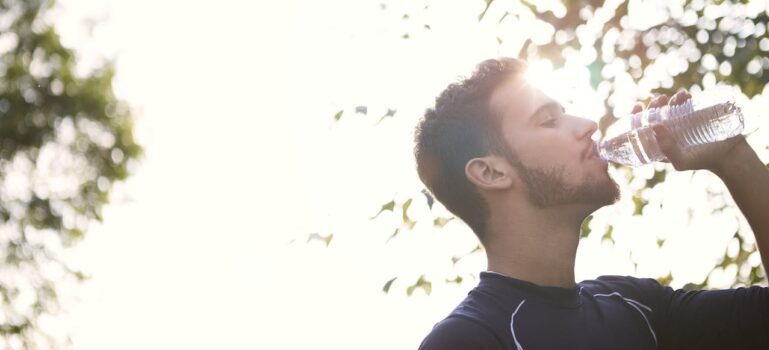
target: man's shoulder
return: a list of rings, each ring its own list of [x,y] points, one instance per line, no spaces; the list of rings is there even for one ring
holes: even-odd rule
[[[479,283],[451,312],[446,318],[436,324],[432,330],[424,340],[419,349],[506,349],[502,339],[509,339],[509,328],[510,316],[514,309],[524,299],[515,293],[502,293],[494,283]]]
[[[489,327],[479,320],[459,315],[453,314],[437,323],[420,345],[419,350],[423,350],[444,349],[448,350],[455,349],[469,349],[488,350],[505,349],[501,341]]]
[[[605,275],[592,280],[586,280],[579,283],[583,294],[595,296],[610,296],[615,295],[624,299],[628,300],[642,301],[646,303],[656,303],[670,293],[671,289],[661,284],[657,280],[650,278],[642,278],[627,276]]]
[[[650,278],[642,278],[630,276],[608,275],[604,275],[596,278],[579,282],[579,286],[584,289],[588,289],[592,291],[602,291],[609,292],[614,291],[618,292],[625,291],[634,291],[653,292],[665,288],[657,280]]]

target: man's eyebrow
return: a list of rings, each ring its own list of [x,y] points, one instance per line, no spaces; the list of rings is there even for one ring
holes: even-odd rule
[[[550,108],[554,108],[563,109],[563,107],[558,102],[554,101],[550,101],[537,108],[531,115],[528,120],[531,121],[534,119],[543,111]]]

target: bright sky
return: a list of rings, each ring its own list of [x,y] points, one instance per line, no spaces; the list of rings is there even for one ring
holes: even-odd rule
[[[406,1],[381,9],[378,1],[342,0],[325,1],[295,0],[289,1],[61,0],[57,23],[66,45],[82,49],[85,66],[100,56],[118,57],[115,90],[136,109],[138,138],[147,153],[134,177],[116,189],[103,224],[94,226],[83,243],[71,251],[71,259],[93,277],[75,290],[78,300],[69,304],[70,329],[76,349],[298,349],[302,348],[365,349],[415,348],[434,323],[447,314],[475,282],[458,285],[433,284],[433,294],[406,297],[403,288],[421,275],[444,276],[452,271],[477,272],[486,264],[479,254],[451,270],[447,260],[476,246],[466,227],[452,222],[441,235],[422,225],[385,245],[397,216],[384,216],[373,223],[366,219],[395,195],[400,201],[419,191],[411,156],[411,130],[419,114],[445,85],[485,58],[518,51],[514,43],[498,48],[490,27],[476,24],[475,15],[482,10],[483,1],[432,5],[429,11],[420,11],[423,3]],[[721,225],[724,229],[708,237],[716,248],[695,250],[692,264],[656,249],[656,238],[686,225],[681,217],[688,203],[672,201],[663,234],[648,234],[649,222],[615,223],[620,246],[608,250],[599,239],[582,242],[577,270],[580,279],[610,273],[635,274],[627,257],[633,245],[634,260],[663,261],[645,266],[637,274],[655,277],[671,267],[677,276],[702,275],[702,263],[722,253],[737,224],[733,216],[700,221],[699,228]],[[687,198],[703,197],[703,193],[673,193],[673,188],[685,188],[689,177],[670,176],[666,193],[650,193],[652,201],[668,196]],[[604,112],[584,100],[600,101],[593,92],[569,107],[593,119]],[[330,247],[301,241],[309,232],[335,233]],[[588,91],[583,70],[575,68],[559,76],[574,80],[573,90]],[[699,227],[681,231],[670,245],[685,248]],[[82,18],[104,19],[88,38],[83,31]],[[401,275],[388,296],[380,291],[384,281]],[[395,117],[375,124],[389,107],[399,109]],[[353,114],[356,105],[369,105],[368,116]],[[415,204],[412,216],[426,215],[426,207]],[[332,123],[334,112],[345,109],[341,123]],[[399,20],[404,11],[412,12],[412,22]],[[548,62],[532,64],[547,75]],[[713,178],[697,174],[694,180],[706,183]],[[624,213],[630,208],[618,206],[606,210]],[[407,30],[413,37],[407,41],[399,37]],[[432,31],[421,30],[423,23],[430,23]]]

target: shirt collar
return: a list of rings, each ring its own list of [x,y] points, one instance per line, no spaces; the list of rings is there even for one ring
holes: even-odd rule
[[[581,306],[580,295],[582,287],[578,284],[571,288],[567,288],[544,286],[540,286],[530,282],[510,277],[497,272],[489,271],[484,271],[480,273],[480,280],[479,287],[483,289],[489,289],[497,293],[501,293],[503,297],[512,293],[521,295],[527,299],[535,299],[544,303],[566,308],[575,308]]]

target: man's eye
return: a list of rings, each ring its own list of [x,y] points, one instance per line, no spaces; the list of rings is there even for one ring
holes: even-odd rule
[[[554,126],[556,123],[556,118],[552,116],[549,116],[545,118],[545,120],[540,124],[543,126]]]

